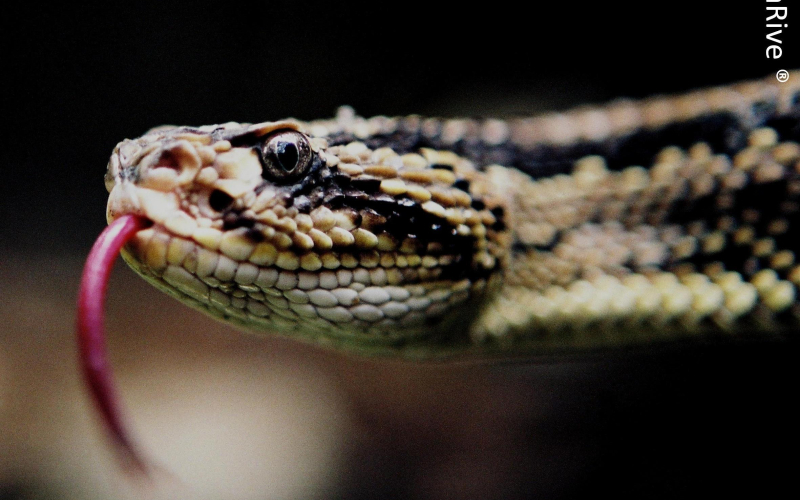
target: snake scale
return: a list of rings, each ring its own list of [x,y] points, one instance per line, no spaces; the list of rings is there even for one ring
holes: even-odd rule
[[[289,120],[251,124],[228,123],[201,127],[161,127],[115,147],[106,175],[109,222],[132,213],[153,223],[135,234],[123,251],[124,260],[142,277],[182,302],[249,331],[273,332],[357,353],[419,358],[563,353],[700,336],[793,331],[799,319],[800,184],[800,72],[782,84],[771,78],[643,101],[619,100],[604,106],[518,119],[441,119],[416,116],[363,118],[343,107],[333,119],[306,122]]]

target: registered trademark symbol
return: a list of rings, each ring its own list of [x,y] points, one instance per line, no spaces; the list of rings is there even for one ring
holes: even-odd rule
[[[784,82],[788,81],[789,77],[790,76],[788,71],[782,69],[777,72],[776,77],[778,81],[783,83]]]

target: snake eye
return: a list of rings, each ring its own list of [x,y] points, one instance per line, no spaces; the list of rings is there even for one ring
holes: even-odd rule
[[[307,138],[299,132],[292,130],[283,130],[268,136],[260,149],[260,156],[263,167],[262,175],[264,179],[275,181],[287,181],[298,177],[304,174],[311,164],[311,150]]]

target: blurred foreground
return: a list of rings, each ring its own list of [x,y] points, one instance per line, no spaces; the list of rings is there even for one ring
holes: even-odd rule
[[[674,497],[705,491],[719,494],[750,488],[764,495],[790,485],[794,466],[780,456],[797,448],[796,380],[797,344],[769,342],[614,355],[539,364],[419,364],[352,358],[285,340],[257,337],[232,330],[160,294],[118,262],[110,285],[108,311],[109,347],[131,430],[146,454],[167,472],[148,488],[128,481],[119,471],[110,443],[79,379],[73,329],[75,298],[83,256],[0,256],[0,499],[169,499],[410,498],[567,498],[609,493],[619,496]]]

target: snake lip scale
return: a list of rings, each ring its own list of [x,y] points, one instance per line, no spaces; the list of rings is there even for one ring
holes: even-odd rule
[[[600,348],[653,344],[676,339],[747,335],[757,332],[793,334],[800,314],[796,293],[800,280],[797,231],[800,207],[800,73],[793,71],[785,84],[773,78],[640,101],[619,100],[604,106],[511,120],[426,118],[418,116],[362,118],[344,106],[333,119],[305,122],[289,120],[251,124],[230,123],[199,127],[158,127],[138,139],[121,141],[112,153],[105,179],[109,195],[107,218],[114,228],[137,226],[117,241],[129,266],[155,286],[192,307],[248,331],[276,333],[353,353],[419,359],[476,359],[586,352]],[[113,391],[102,388],[94,393],[118,441],[135,456],[115,413]],[[93,384],[109,369],[86,373]],[[87,350],[102,353],[102,341]]]

